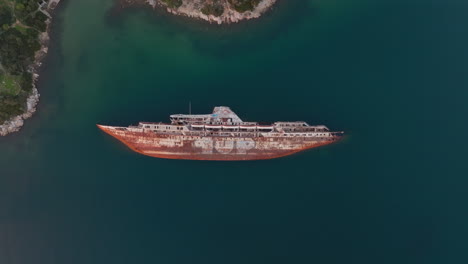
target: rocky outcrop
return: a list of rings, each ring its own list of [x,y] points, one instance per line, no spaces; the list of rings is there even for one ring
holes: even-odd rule
[[[206,0],[183,0],[181,5],[177,7],[172,7],[160,0],[122,0],[128,4],[146,3],[154,8],[161,7],[166,9],[170,13],[177,15],[181,15],[193,18],[197,18],[205,20],[211,23],[223,24],[224,23],[233,23],[251,19],[258,18],[267,11],[275,4],[277,0],[261,0],[253,9],[242,12],[237,11],[228,0],[217,0],[215,4],[221,7],[222,13],[215,15],[203,11],[205,7],[206,9],[207,3],[211,3],[214,1]]]
[[[27,105],[26,112],[7,121],[2,125],[0,127],[0,136],[4,136],[10,133],[16,132],[19,131],[24,124],[24,120],[30,118],[35,111],[36,111],[36,107],[39,101],[40,96],[36,87],[34,87],[30,95],[27,100]]]

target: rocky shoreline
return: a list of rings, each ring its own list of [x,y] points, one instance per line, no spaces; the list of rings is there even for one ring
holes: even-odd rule
[[[42,65],[42,61],[48,52],[48,46],[50,39],[49,34],[51,21],[52,17],[48,17],[50,18],[46,21],[47,25],[47,30],[39,35],[39,41],[42,47],[36,53],[34,63],[30,66],[29,71],[33,76],[33,81],[32,85],[33,87],[31,93],[27,99],[26,106],[26,111],[22,114],[14,117],[9,120],[5,121],[0,127],[0,136],[5,136],[11,133],[19,131],[24,124],[24,120],[30,118],[36,110],[36,107],[39,101],[40,95],[36,86],[36,83],[39,76],[38,71],[41,65]],[[51,0],[48,5],[44,10],[45,12],[49,12],[53,11],[61,0]]]
[[[172,8],[160,0],[120,0],[125,6],[137,4],[143,4],[151,6],[153,8],[158,8],[158,7],[166,9],[170,13],[176,15],[180,15],[192,18],[202,19],[211,23],[223,24],[224,23],[236,23],[244,20],[248,20],[258,18],[270,9],[278,0],[261,0],[257,6],[252,11],[238,12],[226,1],[223,5],[224,12],[219,16],[203,14],[202,9],[207,0],[198,0],[184,1],[182,5],[176,8]]]

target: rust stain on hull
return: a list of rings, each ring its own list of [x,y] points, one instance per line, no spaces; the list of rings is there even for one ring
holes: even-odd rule
[[[294,138],[262,137],[223,137],[201,136],[167,135],[163,135],[151,132],[128,131],[116,129],[115,127],[96,125],[103,131],[120,141],[132,150],[143,155],[159,158],[172,159],[197,160],[240,161],[238,160],[261,160],[278,158],[286,156],[309,149],[330,144],[336,142],[339,138],[322,139],[304,138],[300,137]]]

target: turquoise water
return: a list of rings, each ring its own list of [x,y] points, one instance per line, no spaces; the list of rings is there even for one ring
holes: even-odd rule
[[[465,141],[468,55],[467,3],[463,1],[376,1],[358,0],[351,2],[334,0],[280,1],[274,9],[259,20],[228,26],[217,26],[142,9],[112,10],[113,0],[66,1],[58,10],[53,27],[54,38],[38,86],[42,95],[38,111],[19,133],[0,139],[0,263],[68,263],[403,263],[467,263],[466,161],[467,145]],[[348,136],[342,142],[281,159],[251,162],[202,162],[155,159],[135,154],[97,129],[94,124],[127,125],[143,121],[166,121],[169,114],[187,112],[189,100],[195,113],[207,113],[216,105],[228,105],[247,121],[303,120],[313,124],[324,124],[335,130],[345,130]]]

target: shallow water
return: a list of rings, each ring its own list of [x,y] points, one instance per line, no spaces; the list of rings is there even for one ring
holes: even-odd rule
[[[274,9],[259,20],[228,26],[218,26],[142,9],[112,10],[112,0],[68,1],[58,10],[53,28],[54,39],[39,82],[41,97],[39,110],[19,133],[0,139],[0,263],[342,263],[465,263],[467,259],[466,164],[467,145],[463,139],[466,123],[468,33],[466,29],[468,4],[462,1],[378,1],[358,0],[351,3],[336,0],[280,1]],[[94,124],[127,125],[143,121],[167,121],[169,114],[187,112],[191,100],[193,113],[208,113],[217,105],[228,105],[247,121],[301,120],[348,132],[343,142],[277,160],[244,162],[202,162],[155,159],[133,153],[96,128]]]

